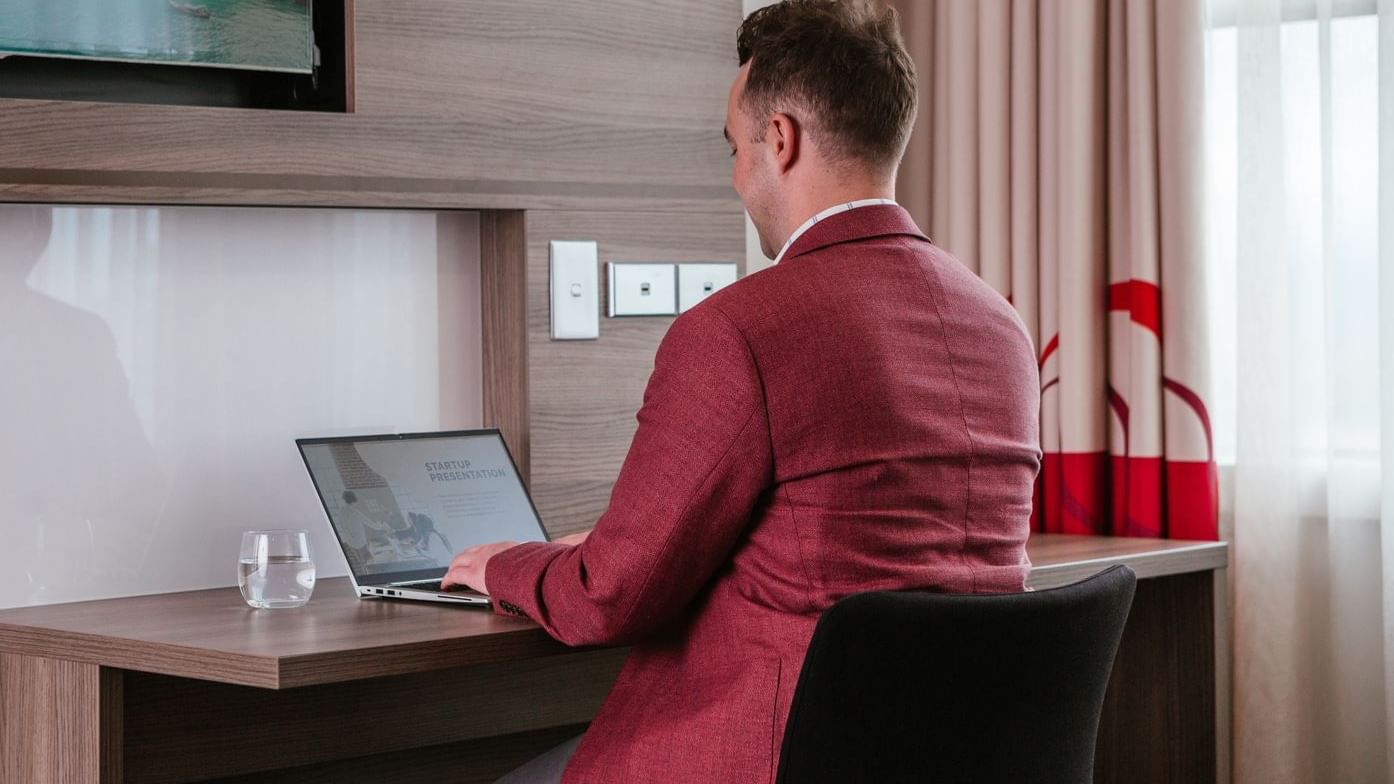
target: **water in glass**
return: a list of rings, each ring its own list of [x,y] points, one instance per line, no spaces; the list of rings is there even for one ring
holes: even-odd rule
[[[248,532],[244,534],[242,550],[238,567],[238,583],[244,598],[250,606],[261,609],[289,608],[302,606],[308,602],[314,589],[316,570],[309,551],[308,536],[304,531],[272,531],[268,532]]]

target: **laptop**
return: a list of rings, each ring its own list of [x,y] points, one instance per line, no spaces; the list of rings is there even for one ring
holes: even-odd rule
[[[297,444],[333,532],[347,560],[357,596],[489,606],[489,596],[465,589],[441,590],[441,582],[455,554],[470,546],[500,541],[547,541],[547,535],[498,429],[446,432],[297,439]]]

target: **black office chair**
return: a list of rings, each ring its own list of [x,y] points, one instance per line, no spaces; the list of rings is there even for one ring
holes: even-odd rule
[[[1095,745],[1103,698],[1137,583],[1132,569],[1117,565],[1079,583],[1049,590],[1007,595],[948,595],[919,592],[876,592],[847,597],[826,611],[817,625],[794,696],[781,754],[776,784],[1087,784],[1092,781]]]

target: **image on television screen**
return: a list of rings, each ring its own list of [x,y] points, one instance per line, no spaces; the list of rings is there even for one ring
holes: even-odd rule
[[[0,0],[0,53],[104,60],[193,65],[302,73],[312,72],[313,61],[310,0]]]

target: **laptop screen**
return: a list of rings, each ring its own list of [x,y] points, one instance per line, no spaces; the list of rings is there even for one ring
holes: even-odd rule
[[[498,430],[449,433],[303,440],[296,441],[355,578],[375,583],[437,575],[447,567],[454,555],[468,546],[505,540],[543,541],[546,535]]]

